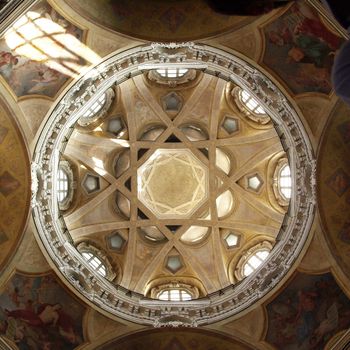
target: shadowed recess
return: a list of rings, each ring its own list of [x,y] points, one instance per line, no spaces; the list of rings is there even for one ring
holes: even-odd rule
[[[115,31],[135,37],[150,40],[191,40],[208,37],[229,31],[238,29],[254,21],[257,17],[227,16],[214,12],[207,4],[204,0],[181,1],[168,0],[164,1],[152,0],[81,0],[65,0],[70,6],[78,12],[92,21]]]

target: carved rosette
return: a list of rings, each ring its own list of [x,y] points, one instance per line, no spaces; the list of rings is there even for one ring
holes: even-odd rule
[[[33,160],[33,184],[32,188],[33,218],[38,232],[38,236],[60,273],[71,285],[76,294],[80,294],[99,307],[112,314],[127,320],[147,325],[162,326],[199,326],[218,321],[238,313],[251,305],[271,290],[286,274],[300,253],[312,225],[315,208],[315,160],[307,135],[297,114],[283,94],[274,83],[256,68],[229,53],[210,46],[191,43],[170,43],[136,47],[112,56],[83,76],[59,101],[44,126],[36,145]],[[155,69],[166,61],[182,68],[198,68],[206,73],[215,75],[227,81],[231,81],[249,91],[261,104],[273,121],[289,160],[294,188],[288,211],[279,234],[279,241],[275,246],[264,264],[254,273],[235,286],[231,286],[210,295],[207,298],[182,302],[172,302],[171,307],[166,307],[170,303],[157,300],[146,299],[141,295],[111,283],[92,270],[73,245],[69,233],[61,216],[54,192],[60,152],[63,151],[77,121],[99,97],[115,84],[119,84],[150,69]]]

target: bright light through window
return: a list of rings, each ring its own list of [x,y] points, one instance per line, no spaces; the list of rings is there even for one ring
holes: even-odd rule
[[[185,75],[188,71],[188,69],[182,68],[161,68],[156,70],[158,74],[159,74],[163,77],[168,78],[179,78]]]
[[[95,63],[101,58],[82,43],[74,36],[68,32],[64,26],[53,21],[48,14],[47,17],[36,12],[30,11],[17,20],[11,28],[5,33],[4,37],[7,45],[18,55],[26,57],[32,60],[42,62],[52,69],[67,75],[76,76],[84,65],[86,61],[90,63]]]
[[[292,185],[290,168],[288,164],[285,164],[282,168],[280,172],[279,181],[279,188],[281,193],[286,199],[290,199],[291,197]]]
[[[57,186],[57,197],[59,202],[62,203],[68,197],[69,185],[68,181],[69,182],[67,173],[62,169],[59,169],[58,171]]]
[[[106,267],[100,259],[93,254],[89,252],[83,252],[82,255],[87,261],[89,265],[101,275],[105,278],[107,274]]]
[[[261,115],[266,114],[265,110],[261,107],[259,103],[246,91],[244,90],[240,90],[239,95],[242,103],[247,107],[249,111],[253,112],[253,113]]]
[[[228,246],[228,247],[232,248],[230,247],[236,247],[238,244],[239,238],[240,237],[235,234],[231,233],[225,238],[225,239]]]
[[[160,300],[169,301],[187,301],[192,299],[192,297],[186,290],[180,289],[170,289],[162,291],[158,296],[159,301]]]
[[[249,276],[252,272],[258,268],[268,256],[269,254],[269,250],[265,249],[264,250],[260,250],[251,255],[246,262],[243,267],[243,274],[245,277]]]
[[[248,187],[253,190],[258,191],[262,184],[262,182],[256,174],[255,176],[249,177],[248,180]]]
[[[227,190],[218,197],[217,198],[216,200],[217,214],[219,218],[223,217],[229,214],[233,206],[233,198],[232,194],[230,190]]]
[[[106,94],[102,94],[104,95],[100,96],[84,114],[82,117],[87,118],[89,118],[97,114],[102,109],[106,102]]]
[[[231,169],[231,164],[229,156],[219,148],[216,148],[216,166],[222,170],[228,175]]]

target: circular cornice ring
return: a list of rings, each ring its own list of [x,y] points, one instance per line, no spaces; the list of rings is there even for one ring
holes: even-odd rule
[[[32,164],[32,215],[42,244],[64,278],[82,295],[92,303],[111,314],[133,322],[156,326],[197,326],[216,322],[240,312],[250,306],[271,290],[287,273],[297,258],[306,240],[313,221],[316,199],[315,182],[315,160],[308,137],[296,112],[283,94],[274,83],[255,67],[228,52],[206,45],[190,43],[181,43],[155,44],[140,46],[118,53],[108,58],[82,76],[65,94],[52,111],[41,131],[35,149]],[[56,198],[56,182],[59,159],[72,132],[76,121],[106,90],[146,71],[170,66],[175,67],[199,69],[205,73],[214,75],[227,81],[231,81],[249,91],[261,104],[273,121],[283,147],[289,159],[294,189],[288,210],[277,238],[277,242],[264,264],[242,282],[211,294],[204,298],[183,302],[167,302],[150,299],[108,281],[93,271],[74,246],[59,210]]]

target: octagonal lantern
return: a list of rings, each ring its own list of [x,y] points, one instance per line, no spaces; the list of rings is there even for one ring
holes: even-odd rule
[[[137,171],[138,191],[138,199],[160,219],[173,219],[188,218],[208,199],[209,187],[208,169],[189,149],[157,149],[151,156]]]

